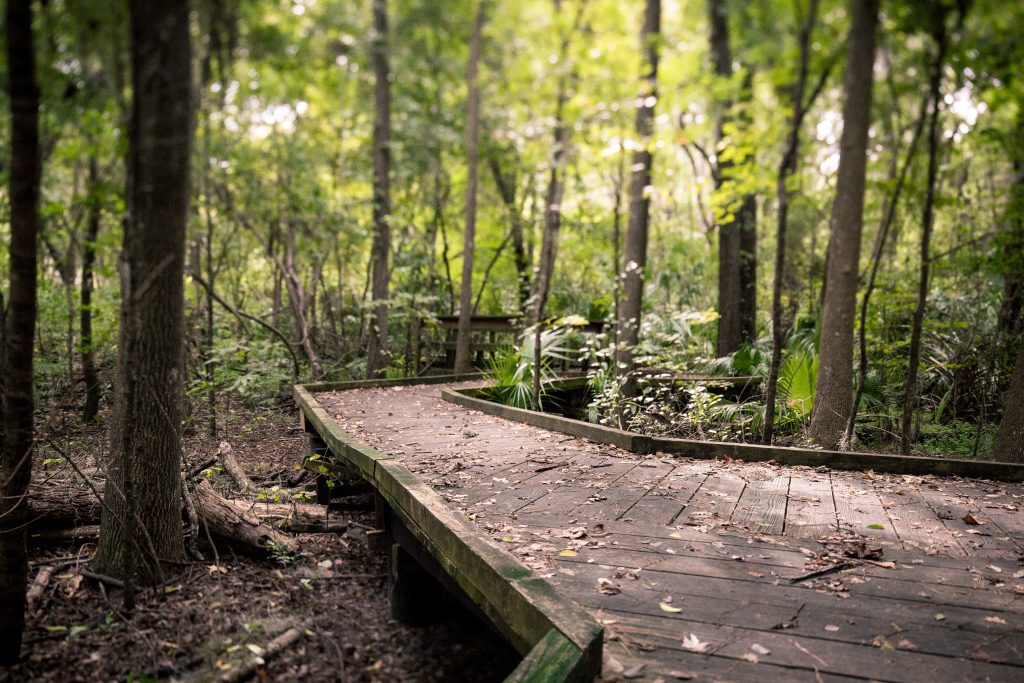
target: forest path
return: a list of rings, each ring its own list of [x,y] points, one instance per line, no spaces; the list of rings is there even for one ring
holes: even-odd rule
[[[345,431],[399,460],[505,548],[593,613],[606,629],[604,677],[637,680],[795,680],[856,679],[899,681],[1022,680],[1024,667],[1024,488],[1018,485],[963,479],[829,471],[821,469],[640,455],[472,411],[441,400],[441,390],[459,385],[421,385],[319,393],[317,398]]]

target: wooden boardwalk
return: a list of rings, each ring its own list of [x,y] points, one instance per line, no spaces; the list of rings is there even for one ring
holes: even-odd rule
[[[905,681],[1022,681],[1024,673],[1024,487],[976,480],[839,472],[808,468],[639,455],[470,411],[439,399],[444,385],[362,389],[316,395],[344,431],[398,459],[525,564],[593,613],[607,631],[603,675],[606,679],[783,681],[856,680]]]

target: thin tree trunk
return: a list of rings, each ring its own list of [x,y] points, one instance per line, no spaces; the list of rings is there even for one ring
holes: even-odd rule
[[[927,118],[928,104],[926,100],[922,105],[907,153],[895,182],[892,194],[887,200],[878,234],[872,250],[871,264],[868,278],[861,302],[858,327],[858,343],[859,355],[857,384],[847,424],[845,437],[846,443],[852,445],[854,440],[856,419],[865,386],[868,368],[868,362],[866,338],[866,327],[868,310],[888,236],[894,223],[896,210]]]
[[[127,605],[131,609],[136,568],[141,564],[146,580],[163,577],[163,563],[184,561],[180,470],[183,387],[183,275],[185,236],[189,210],[189,182],[193,126],[189,1],[181,0],[152,3],[145,0],[130,1],[133,99],[128,165],[128,218],[125,229],[122,269],[122,322],[114,428],[101,535],[95,560],[97,571],[124,579]]]
[[[762,437],[763,442],[771,444],[774,434],[775,406],[782,351],[788,325],[784,317],[782,298],[786,266],[786,243],[788,224],[789,198],[789,180],[797,171],[801,129],[806,110],[804,101],[808,75],[811,36],[817,20],[819,0],[809,0],[807,16],[799,34],[799,62],[797,79],[793,86],[791,97],[792,112],[786,146],[777,176],[777,229],[772,304],[772,355],[766,389],[765,414]]]
[[[3,419],[0,437],[0,605],[0,664],[11,665],[19,661],[24,627],[24,609],[27,586],[27,492],[30,483],[34,445],[33,345],[37,311],[37,249],[41,172],[41,154],[39,138],[39,88],[36,82],[31,0],[8,0],[6,15],[8,85],[11,116],[11,156],[9,180],[10,225],[11,229],[9,256],[9,307],[5,321],[3,365]]]
[[[831,219],[831,230],[817,380],[810,431],[811,438],[827,449],[834,449],[842,440],[850,412],[852,395],[853,335],[861,246],[868,135],[871,118],[872,87],[879,0],[852,0],[850,8],[852,23],[848,40],[848,53],[844,87],[843,127],[840,145],[840,156],[835,199]]]
[[[86,236],[83,244],[82,277],[80,296],[80,336],[81,358],[86,395],[82,416],[83,422],[92,423],[97,419],[101,395],[101,387],[96,366],[92,324],[93,315],[92,306],[92,298],[94,287],[94,270],[96,250],[101,221],[102,197],[101,199],[98,172],[98,163],[94,154],[89,157],[89,179],[88,183],[89,211]]]
[[[718,223],[718,311],[719,315],[717,333],[716,352],[719,357],[735,352],[743,341],[741,300],[742,294],[741,265],[741,216],[738,212],[734,217]],[[715,74],[724,81],[732,77],[733,69],[729,41],[728,7],[726,0],[709,0],[708,5],[710,32],[710,45]],[[724,135],[723,130],[728,110],[731,106],[731,98],[718,103],[720,111],[716,124],[716,147],[722,146]],[[716,192],[721,190],[732,163],[726,161],[719,161],[712,166]]]
[[[636,395],[637,383],[633,365],[633,353],[639,337],[647,251],[650,201],[647,188],[651,185],[653,156],[651,150],[654,119],[654,107],[657,101],[658,44],[660,39],[661,1],[657,0],[646,0],[640,44],[643,52],[642,83],[636,114],[635,129],[639,146],[634,153],[629,194],[629,214],[624,251],[625,263],[621,277],[623,285],[618,322],[618,345],[616,349],[616,362],[622,375],[622,394],[630,399]]]
[[[542,359],[541,339],[544,317],[556,260],[558,239],[561,222],[561,208],[564,192],[564,170],[567,162],[570,131],[564,120],[564,111],[570,96],[570,90],[576,79],[576,70],[574,65],[570,72],[560,75],[557,90],[549,178],[545,201],[544,227],[536,287],[533,295],[534,305],[531,317],[535,337],[532,380],[532,403],[535,410],[541,410],[540,398]],[[581,3],[572,29],[562,36],[557,63],[562,66],[569,57],[570,40],[582,17],[583,7]],[[561,12],[561,0],[555,0],[555,12]]]
[[[948,36],[944,14],[936,18],[937,28],[934,37],[937,46],[935,60],[931,72],[928,99],[931,104],[928,138],[928,167],[924,201],[922,209],[922,235],[920,247],[920,271],[917,301],[913,318],[907,373],[905,380],[900,436],[901,453],[910,454],[914,434],[913,418],[917,403],[917,383],[921,341],[930,273],[930,244],[934,223],[934,207],[938,172],[940,137],[941,133],[939,122],[942,102],[941,89],[943,66],[948,45]]]
[[[390,226],[390,170],[391,162],[390,139],[390,86],[389,77],[387,0],[373,0],[373,15],[374,31],[372,47],[372,58],[375,80],[375,120],[373,134],[373,214],[374,234],[371,257],[373,273],[372,280],[372,296],[374,308],[367,352],[367,378],[382,376],[386,361],[388,338],[389,257],[391,247]]]
[[[525,244],[522,215],[516,201],[516,193],[515,180],[503,173],[496,153],[492,151],[488,156],[489,165],[499,193],[505,206],[509,221],[509,230],[512,241],[513,251],[513,260],[516,271],[519,309],[523,314],[527,310],[530,293],[530,266]]]
[[[470,344],[473,288],[472,283],[475,238],[478,171],[479,104],[478,70],[482,45],[482,32],[487,10],[487,0],[482,0],[478,3],[473,29],[467,73],[468,102],[467,109],[466,139],[468,174],[466,200],[462,275],[455,359],[455,373],[463,373],[471,371]]]

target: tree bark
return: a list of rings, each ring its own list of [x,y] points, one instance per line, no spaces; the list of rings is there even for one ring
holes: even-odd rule
[[[765,410],[762,438],[764,442],[770,444],[774,435],[775,408],[779,371],[788,322],[784,318],[782,298],[786,272],[786,254],[789,202],[789,179],[797,171],[801,127],[806,114],[805,93],[807,84],[812,32],[817,21],[819,0],[809,0],[807,15],[799,35],[799,61],[797,77],[793,85],[790,101],[792,112],[786,145],[777,175],[777,228],[772,301],[772,354],[766,389]]]
[[[488,161],[496,186],[504,204],[509,218],[509,231],[511,236],[513,249],[513,258],[517,279],[517,287],[519,310],[525,315],[528,305],[530,294],[530,271],[529,256],[527,252],[524,237],[522,214],[516,200],[515,178],[503,172],[496,152],[492,149],[488,154]]]
[[[716,352],[719,357],[734,353],[744,341],[751,341],[749,331],[745,326],[745,298],[751,294],[744,291],[743,231],[749,218],[749,198],[743,201],[742,209],[727,220],[719,222],[718,229],[719,248],[718,253],[718,322]],[[710,33],[709,40],[715,74],[722,80],[728,80],[733,74],[732,57],[730,47],[728,7],[726,0],[709,0],[708,5]],[[716,148],[722,147],[727,113],[732,104],[730,98],[718,103],[720,111],[716,124]],[[712,169],[716,191],[721,191],[732,164],[726,161],[715,161]]]
[[[373,132],[373,213],[374,235],[371,253],[372,269],[372,296],[374,308],[367,352],[367,378],[381,377],[386,364],[388,337],[389,257],[391,247],[390,226],[390,171],[391,161],[390,138],[390,108],[391,92],[389,78],[387,0],[373,0],[373,15],[374,33],[371,51],[375,80],[375,120]]]
[[[994,460],[1010,462],[1024,462],[1024,343],[1021,343],[1004,405],[1003,416],[997,431],[993,455]]]
[[[810,431],[811,438],[826,449],[835,449],[843,438],[852,403],[853,333],[860,261],[868,135],[871,119],[871,103],[879,0],[852,0],[850,7],[852,23],[848,40],[848,53],[844,87],[844,106],[836,196],[832,209],[831,230],[817,380]]]
[[[917,383],[924,315],[927,299],[930,271],[930,244],[934,223],[934,208],[938,169],[941,130],[939,120],[942,106],[941,87],[944,61],[948,45],[949,34],[946,25],[946,15],[944,11],[934,18],[936,25],[933,34],[936,45],[936,55],[931,72],[928,99],[931,104],[928,138],[928,166],[924,200],[922,210],[922,234],[920,248],[920,271],[917,301],[913,318],[907,373],[905,380],[900,435],[900,447],[903,454],[910,454],[913,438],[913,417],[917,403]]]
[[[892,195],[888,198],[883,211],[883,217],[872,252],[869,274],[861,302],[858,326],[858,347],[859,351],[857,383],[847,425],[845,439],[851,448],[854,440],[856,420],[867,377],[868,363],[866,332],[867,314],[888,236],[893,226],[897,207],[927,118],[928,103],[924,102],[916,122],[912,138],[901,169],[896,177]]]
[[[649,220],[649,200],[648,189],[651,184],[653,155],[651,149],[654,119],[654,107],[657,101],[657,75],[660,34],[661,0],[646,0],[641,37],[643,54],[642,81],[636,114],[635,129],[639,146],[634,153],[629,194],[629,214],[624,249],[624,266],[621,274],[622,286],[622,299],[619,306],[616,358],[617,370],[622,373],[622,394],[630,399],[636,395],[637,384],[633,366],[633,352],[638,341],[642,309],[644,272],[646,266]]]
[[[471,359],[470,346],[473,287],[472,283],[475,237],[478,173],[479,103],[478,72],[482,43],[482,32],[487,10],[487,0],[481,0],[478,4],[474,22],[467,73],[467,86],[468,96],[467,109],[466,140],[468,175],[467,182],[462,275],[455,359],[455,373],[471,372]]]
[[[576,79],[576,66],[572,66],[569,73],[562,73],[558,80],[548,187],[545,198],[544,228],[538,266],[536,287],[533,295],[534,305],[530,321],[534,328],[534,351],[532,381],[532,403],[535,410],[540,410],[540,396],[542,357],[541,343],[543,322],[556,260],[562,212],[561,208],[564,192],[564,174],[567,161],[570,131],[565,122],[565,108],[571,95],[571,89]],[[562,68],[569,57],[569,44],[572,33],[579,24],[583,10],[581,5],[576,17],[574,27],[561,38],[557,64]],[[556,12],[561,12],[561,3],[556,0],[555,5]]]
[[[39,89],[36,80],[31,0],[8,0],[6,15],[7,59],[11,120],[11,155],[9,181],[10,224],[9,277],[9,307],[5,321],[3,365],[3,428],[0,437],[0,615],[0,664],[11,665],[19,661],[24,627],[24,609],[27,586],[26,495],[30,481],[34,448],[34,408],[33,367],[34,337],[37,309],[37,249],[41,172],[41,155],[39,139]]]
[[[122,321],[119,351],[115,417],[101,534],[96,557],[96,571],[122,578],[126,585],[126,601],[131,608],[131,589],[138,568],[146,580],[162,577],[164,561],[179,562],[186,558],[181,520],[181,423],[183,392],[183,275],[185,234],[189,207],[189,181],[193,128],[189,1],[177,0],[158,3],[134,0],[130,1],[133,96],[128,159],[128,211],[122,256]]]
[[[80,287],[80,334],[81,358],[86,395],[82,413],[83,423],[92,423],[97,419],[101,394],[101,387],[95,360],[95,354],[92,325],[92,297],[94,286],[94,268],[96,256],[96,243],[99,233],[101,220],[102,202],[98,171],[98,162],[95,155],[91,155],[89,161],[88,183],[89,211],[86,236],[83,245],[82,270],[82,279]]]

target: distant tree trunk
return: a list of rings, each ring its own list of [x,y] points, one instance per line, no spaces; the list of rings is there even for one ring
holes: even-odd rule
[[[930,244],[934,223],[934,207],[938,170],[941,129],[939,123],[942,102],[941,89],[944,62],[949,40],[945,12],[939,12],[932,20],[936,22],[933,34],[936,45],[936,53],[930,76],[928,99],[931,104],[928,138],[928,167],[924,201],[922,209],[922,234],[920,248],[920,271],[917,301],[913,318],[907,373],[905,380],[902,416],[900,434],[901,453],[909,454],[914,437],[913,430],[913,418],[918,401],[917,390],[918,367],[920,363],[920,350],[930,271]]]
[[[94,286],[94,269],[96,254],[96,243],[100,229],[102,205],[98,173],[98,163],[94,154],[89,157],[88,206],[87,232],[83,243],[82,276],[80,295],[80,336],[81,358],[86,395],[82,416],[83,422],[92,423],[97,419],[101,395],[101,388],[96,364],[92,324],[92,297]]]
[[[740,237],[739,253],[740,257],[740,299],[739,303],[740,335],[741,343],[753,343],[757,338],[757,246],[758,242],[757,223],[757,198],[753,195],[747,195],[737,213]]]
[[[633,365],[633,353],[639,337],[649,226],[649,203],[648,188],[651,184],[653,158],[651,148],[657,90],[658,46],[660,36],[661,0],[646,0],[640,46],[643,50],[642,85],[638,100],[635,128],[639,146],[634,153],[629,194],[629,213],[624,250],[624,265],[621,277],[623,283],[618,322],[618,344],[616,359],[619,371],[623,373],[622,392],[628,399],[636,395],[637,383]]]
[[[524,236],[522,215],[516,200],[515,178],[503,172],[496,152],[492,152],[488,154],[489,165],[499,193],[505,206],[509,221],[509,230],[512,240],[514,266],[516,270],[519,311],[526,314],[530,295],[530,269],[529,256],[526,250]]]
[[[848,40],[848,53],[844,87],[843,123],[835,199],[832,210],[831,230],[817,380],[810,431],[811,438],[827,449],[835,449],[843,438],[852,402],[853,333],[860,260],[868,134],[871,118],[871,103],[879,0],[852,0],[850,8],[852,23]]]
[[[462,277],[460,291],[460,301],[456,344],[455,373],[471,372],[471,361],[470,344],[473,288],[472,284],[478,175],[479,111],[479,90],[477,81],[482,42],[482,31],[486,16],[487,0],[481,0],[478,4],[474,22],[467,73],[468,100],[467,105],[466,140],[468,174],[466,198]]]
[[[1014,370],[1004,404],[1004,412],[997,432],[993,455],[994,460],[1010,462],[1024,462],[1024,343],[1021,343],[1017,356]]]
[[[538,266],[538,271],[531,322],[534,326],[534,365],[532,393],[532,402],[535,410],[540,410],[540,396],[542,351],[541,347],[542,327],[557,255],[557,246],[562,214],[561,209],[564,191],[564,172],[567,161],[570,131],[564,120],[564,111],[571,94],[570,90],[577,76],[574,65],[569,73],[562,73],[558,80],[548,188],[545,199],[544,228]],[[569,57],[569,45],[571,36],[570,32],[563,35],[558,56],[558,64],[563,65]],[[582,14],[582,6],[575,19],[577,26]],[[555,0],[556,12],[561,10],[560,0]]]
[[[163,563],[184,561],[180,482],[183,381],[183,273],[185,234],[189,210],[189,181],[193,126],[190,27],[190,3],[186,0],[152,3],[145,0],[130,0],[133,98],[128,165],[128,218],[126,222],[122,260],[122,315],[114,427],[101,534],[95,562],[97,571],[125,579],[127,608],[132,606],[132,588],[139,565],[146,580],[163,576]]]
[[[372,57],[375,79],[375,120],[373,132],[373,214],[374,234],[371,257],[373,270],[372,283],[372,296],[375,306],[369,338],[367,358],[367,377],[380,377],[386,364],[388,337],[389,258],[391,246],[389,219],[390,215],[390,170],[391,162],[390,139],[390,86],[389,77],[387,0],[373,0],[374,33],[372,47]]]
[[[797,78],[793,86],[791,97],[792,112],[786,145],[777,176],[777,229],[773,284],[772,311],[772,355],[766,390],[764,423],[762,437],[764,442],[770,444],[774,435],[774,423],[779,371],[788,322],[784,318],[782,298],[786,269],[786,254],[789,202],[789,179],[797,170],[801,128],[806,112],[805,93],[807,84],[812,32],[817,21],[819,0],[809,0],[807,15],[799,35],[799,62]]]
[[[0,435],[0,592],[0,665],[13,665],[19,660],[24,626],[24,610],[27,582],[27,493],[30,482],[34,447],[33,353],[37,306],[36,294],[41,166],[38,119],[39,109],[39,88],[36,82],[31,0],[8,0],[6,14],[7,62],[11,119],[9,194],[11,233],[9,255],[9,308],[4,323],[5,363],[0,369],[3,376],[3,429]]]
[[[1010,191],[1010,200],[1005,212],[1008,228],[1003,241],[1002,257],[1004,261],[1003,274],[1004,279],[1003,296],[997,320],[997,329],[1005,345],[1012,343],[1024,332],[1024,157],[1019,149],[1012,151],[1014,158],[1013,165],[1014,181]],[[1015,140],[1024,139],[1024,112],[1018,110]],[[1007,353],[1008,357],[1012,357],[1012,353]]]
[[[748,207],[749,198],[743,202],[743,208],[732,217],[718,224],[719,249],[718,254],[718,311],[719,315],[716,348],[717,356],[723,356],[735,352],[743,341],[750,341],[749,329],[745,329],[744,312],[744,298],[751,293],[744,291],[742,243]],[[730,49],[728,8],[726,0],[709,0],[708,4],[710,31],[710,45],[715,74],[723,80],[728,80],[733,74],[732,57]],[[732,103],[730,98],[718,103],[720,111],[716,125],[716,148],[723,144],[725,121]],[[732,163],[727,161],[718,161],[714,164],[713,173],[716,190],[721,191]]]

